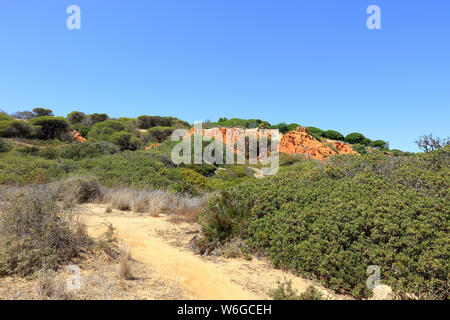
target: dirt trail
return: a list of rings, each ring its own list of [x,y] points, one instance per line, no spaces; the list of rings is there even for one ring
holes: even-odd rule
[[[287,279],[292,280],[294,286],[300,293],[312,283],[289,273],[273,269],[268,262],[255,258],[250,261],[242,259],[228,259],[220,257],[205,257],[194,254],[189,248],[189,241],[198,230],[198,226],[194,224],[180,223],[175,224],[170,221],[170,216],[154,217],[116,211],[106,214],[104,206],[92,205],[82,205],[81,210],[81,217],[88,226],[88,232],[95,237],[105,231],[105,222],[109,222],[116,228],[119,240],[127,244],[130,248],[135,259],[147,265],[153,275],[164,281],[180,292],[183,299],[268,299],[267,293],[269,289],[275,288],[278,282]],[[337,299],[345,298],[333,294],[322,288],[317,287],[330,298]]]

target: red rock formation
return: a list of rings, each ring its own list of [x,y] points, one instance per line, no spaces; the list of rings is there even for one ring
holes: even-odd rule
[[[333,155],[342,154],[358,154],[356,151],[352,150],[351,146],[343,142],[328,140],[321,142],[317,140],[308,133],[308,129],[304,127],[299,127],[294,131],[292,131],[282,136],[279,146],[279,151],[288,154],[304,154],[309,156],[314,159],[323,160]],[[201,132],[202,136],[212,138],[216,137],[218,134],[222,138],[224,143],[236,143],[237,140],[245,135],[253,135],[258,138],[261,130],[257,129],[225,128],[213,128],[211,129],[202,129]],[[194,128],[191,129],[185,138],[194,134]],[[227,137],[227,133],[227,129],[231,129],[228,133],[231,133],[232,137]],[[334,149],[338,151],[337,153]]]
[[[71,132],[71,133],[75,141],[81,142],[83,143],[87,141],[78,131],[74,130],[72,131]]]

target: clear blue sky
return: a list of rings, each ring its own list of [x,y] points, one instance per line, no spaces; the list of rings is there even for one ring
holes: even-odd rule
[[[103,111],[113,117],[133,117],[143,114],[176,116],[190,122],[221,117],[259,118],[274,123],[291,122],[349,133],[355,131],[364,133],[368,138],[389,140],[392,148],[416,151],[413,141],[417,136],[431,132],[439,136],[449,136],[450,82],[450,0],[348,0],[342,1],[328,0],[84,0],[16,0],[0,2],[0,109],[10,112],[38,107],[49,107],[59,116],[74,110],[90,113]],[[366,26],[366,9],[371,3],[381,7],[382,30],[368,30]],[[66,25],[66,8],[73,3],[81,7],[81,30],[67,30]]]

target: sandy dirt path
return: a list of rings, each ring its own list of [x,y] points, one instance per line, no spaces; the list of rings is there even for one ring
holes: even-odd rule
[[[148,266],[151,273],[181,292],[180,297],[186,299],[234,299],[238,300],[253,299],[269,299],[267,292],[286,279],[292,281],[295,288],[300,292],[304,291],[312,282],[283,271],[272,268],[267,261],[255,258],[249,261],[240,258],[206,257],[197,255],[189,249],[189,241],[200,228],[195,224],[181,223],[173,224],[168,216],[155,217],[139,215],[135,213],[115,211],[106,214],[104,206],[88,204],[80,207],[81,216],[88,227],[88,232],[94,236],[98,236],[106,230],[106,223],[110,223],[115,227],[120,241],[126,243],[130,248],[134,258]],[[325,289],[317,287],[331,299],[340,299],[345,298],[333,294]]]

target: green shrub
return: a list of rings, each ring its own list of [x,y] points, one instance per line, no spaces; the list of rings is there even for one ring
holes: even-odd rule
[[[69,203],[76,204],[103,200],[104,196],[104,190],[100,183],[98,182],[96,178],[87,176],[74,176],[58,183],[57,186],[57,194],[59,199]]]
[[[90,120],[92,124],[95,124],[101,122],[107,121],[109,119],[108,115],[103,113],[102,114],[96,113],[94,113],[87,116],[89,120]]]
[[[151,116],[143,115],[138,117],[138,121],[137,126],[142,129],[147,129],[155,127],[167,127],[184,128],[188,128],[190,127],[189,123],[186,122],[182,120],[173,117],[169,117]]]
[[[221,242],[238,235],[246,239],[250,249],[267,255],[275,266],[293,270],[307,277],[318,279],[326,286],[340,293],[350,294],[358,298],[367,297],[370,293],[366,286],[367,275],[366,271],[369,265],[376,265],[381,268],[382,282],[392,287],[396,293],[410,293],[422,298],[439,298],[447,290],[449,269],[448,252],[450,237],[448,231],[450,176],[450,146],[435,152],[400,158],[387,157],[381,154],[356,156],[352,155],[342,155],[331,158],[324,166],[299,171],[296,164],[271,177],[242,184],[236,190],[232,208],[245,208],[250,198],[254,203],[244,217],[227,210],[225,215],[216,212],[225,207],[220,199],[213,199],[209,208],[217,208],[215,214],[211,214],[210,231],[206,232],[205,241],[219,238]],[[235,221],[231,232],[214,233],[216,222],[213,216],[226,217],[224,226],[231,230],[229,221]],[[214,234],[221,234],[220,238]]]
[[[1,112],[0,113],[0,122],[6,121],[10,121],[15,119],[14,118],[5,113]]]
[[[153,127],[149,129],[148,129],[147,133],[144,138],[146,142],[161,142],[171,135],[175,128],[167,127]]]
[[[105,121],[99,122],[93,125],[86,138],[96,141],[107,141],[112,142],[112,134],[122,131],[126,131],[124,125],[120,122],[116,120],[107,120]]]
[[[223,191],[212,200],[209,206],[203,213],[199,215],[199,221],[202,227],[204,238],[204,246],[203,251],[207,252],[235,236],[237,236],[241,230],[242,223],[249,213],[252,203],[243,199],[239,199],[235,190],[230,190],[228,191]]]
[[[86,121],[87,117],[86,117],[85,113],[77,111],[73,111],[67,115],[67,119],[69,123],[73,125],[76,124],[80,124]]]
[[[25,138],[30,137],[34,132],[33,128],[30,125],[23,121],[19,120],[12,120],[8,121],[4,121],[0,122],[0,136],[3,137],[8,138],[12,137]]]
[[[309,134],[314,136],[318,136],[319,137],[323,135],[325,131],[315,127],[307,127],[308,131]]]
[[[39,139],[43,139],[47,140],[50,139],[61,138],[62,134],[68,133],[69,126],[67,122],[63,117],[43,116],[29,120],[29,124],[34,126],[37,131],[36,135]]]
[[[324,132],[323,132],[321,136],[327,138],[327,139],[338,140],[344,140],[344,136],[339,132],[332,130],[328,130]]]
[[[381,140],[376,140],[371,142],[370,146],[381,149],[387,148],[387,143],[385,141]]]
[[[50,160],[57,159],[59,156],[59,151],[56,149],[52,147],[48,147],[46,148],[42,148],[38,153],[39,156]]]
[[[350,147],[352,147],[352,149],[360,154],[365,154],[367,153],[367,149],[365,145],[359,144],[354,144]]]
[[[344,139],[344,141],[350,144],[357,144],[362,142],[365,138],[361,133],[349,133]]]
[[[35,108],[32,110],[36,117],[42,117],[49,116],[53,117],[53,113],[52,110],[43,108]]]
[[[141,143],[139,139],[129,132],[123,131],[122,131],[114,133],[109,140],[119,146],[121,151],[126,150],[137,150],[141,145]]]
[[[5,153],[11,151],[13,147],[13,144],[12,144],[7,141],[0,138],[0,153]]]
[[[41,149],[39,147],[35,146],[25,146],[17,148],[17,152],[28,155],[32,155],[37,156],[39,153]]]
[[[368,139],[369,138],[365,138],[359,143],[362,145],[366,146],[370,146],[372,144],[372,140]]]
[[[91,240],[86,234],[84,226],[72,218],[71,214],[60,209],[55,201],[53,194],[45,188],[27,188],[8,194],[0,203],[0,276],[15,275],[28,276],[42,269],[56,269],[59,264],[68,262],[79,256],[81,252],[90,246]]]
[[[84,143],[78,142],[74,142],[65,147],[61,151],[61,157],[66,159],[81,160],[79,159],[89,158],[101,155],[108,154],[114,154],[120,151],[119,147],[111,142],[101,141],[91,142],[89,141]]]

